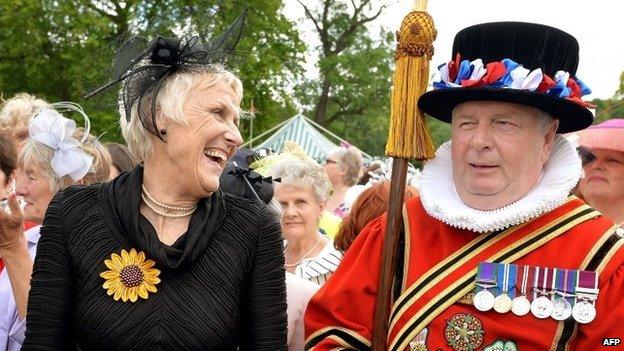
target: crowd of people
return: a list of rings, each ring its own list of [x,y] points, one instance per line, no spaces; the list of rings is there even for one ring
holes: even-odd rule
[[[376,323],[388,323],[387,350],[599,350],[605,338],[623,337],[616,327],[624,322],[621,292],[624,287],[624,234],[618,226],[624,222],[624,120],[614,119],[592,126],[593,116],[581,97],[589,91],[575,75],[579,48],[573,36],[548,26],[523,23],[493,23],[471,26],[456,35],[453,60],[440,68],[440,80],[419,99],[419,107],[432,117],[451,123],[452,139],[441,146],[404,193],[401,270],[395,275],[397,290],[388,321],[379,321],[375,315],[388,208],[390,201],[390,173],[385,162],[364,164],[360,150],[346,142],[327,153],[324,160],[313,160],[294,144],[262,160],[248,160],[254,151],[237,149],[243,142],[239,129],[243,91],[241,80],[226,67],[222,53],[233,50],[242,24],[241,17],[215,42],[203,42],[196,38],[156,39],[149,50],[120,51],[125,74],[115,78],[93,94],[120,83],[119,122],[126,144],[101,142],[90,126],[88,114],[76,103],[52,103],[23,92],[1,102],[0,120],[0,350],[179,350],[370,350]]]

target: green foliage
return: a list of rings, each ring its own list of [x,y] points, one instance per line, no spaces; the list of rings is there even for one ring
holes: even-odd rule
[[[28,92],[52,101],[68,100],[80,103],[91,117],[93,134],[107,133],[101,139],[121,141],[114,91],[107,93],[108,99],[84,100],[83,95],[96,86],[110,80],[109,70],[110,60],[118,43],[115,39],[139,29],[152,34],[163,34],[190,28],[199,34],[226,27],[248,5],[246,1],[138,0],[115,1],[71,0],[0,0],[0,90],[6,98],[20,92]],[[305,48],[294,25],[281,14],[282,1],[278,0],[255,0],[249,9],[244,35],[237,49],[240,55],[234,70],[239,74],[245,87],[243,107],[249,108],[252,98],[258,110],[255,129],[268,126],[294,113],[292,98],[283,87],[302,72],[300,64]]]
[[[598,124],[603,122],[609,119],[618,118],[624,118],[624,71],[620,76],[620,80],[619,89],[615,93],[613,98],[604,100],[598,99],[593,100],[592,102],[596,107],[596,119],[594,124]]]
[[[354,41],[354,45],[339,55],[322,60],[320,65],[324,71],[331,72],[331,86],[324,124],[337,134],[357,145],[370,154],[383,155],[388,132],[391,79],[393,63],[392,58],[392,52],[388,47],[389,39],[382,45],[363,35],[357,37]],[[309,94],[301,97],[308,100],[319,99],[319,94]],[[319,82],[310,82],[309,86]]]
[[[624,98],[624,71],[623,71],[620,76],[620,82],[618,90],[616,92],[615,97],[618,98]]]
[[[329,0],[322,2],[299,2],[306,11],[306,20],[314,26],[320,45],[314,49],[318,56],[318,79],[307,81],[296,88],[296,95],[307,109],[306,113],[314,120],[372,155],[383,155],[388,132],[391,79],[393,68],[393,35],[382,30],[376,35],[365,24],[373,22],[384,8],[377,3],[366,0],[350,2],[350,7],[345,0]]]
[[[391,79],[394,65],[392,33],[376,28],[374,21],[383,9],[383,4],[369,0],[353,0],[300,1],[300,5],[309,9],[306,21],[316,29],[320,42],[319,47],[306,47],[295,24],[282,15],[283,0],[255,0],[251,3],[243,0],[64,0],[0,0],[0,92],[7,98],[21,91],[31,93],[52,102],[66,100],[77,102],[84,106],[92,122],[92,132],[106,141],[121,141],[115,88],[105,93],[106,98],[84,101],[84,94],[110,79],[110,62],[122,38],[138,31],[152,35],[191,30],[197,33],[217,32],[224,28],[248,5],[249,9],[244,35],[237,48],[238,56],[233,63],[233,69],[241,78],[245,87],[243,109],[255,106],[254,136],[295,114],[303,105],[305,114],[372,155],[383,155],[388,132]],[[430,119],[433,140],[437,146],[450,137],[448,125]],[[301,63],[309,56],[318,57],[316,78],[305,77]],[[250,134],[250,120],[243,120],[240,131],[246,140]]]
[[[428,116],[427,120],[428,126],[431,132],[432,140],[436,148],[443,144],[445,142],[450,140],[451,136],[451,124],[444,122]]]
[[[603,122],[609,119],[618,118],[624,118],[624,98],[616,99],[608,99],[604,100],[596,99],[591,102],[596,106],[596,118],[594,124],[598,124]]]

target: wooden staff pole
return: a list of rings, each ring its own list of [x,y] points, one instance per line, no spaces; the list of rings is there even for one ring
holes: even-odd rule
[[[427,160],[434,156],[434,150],[426,123],[425,115],[417,107],[418,98],[427,90],[429,73],[429,61],[433,55],[433,42],[437,34],[432,18],[425,12],[427,0],[417,0],[415,11],[410,12],[403,20],[400,29],[397,33],[396,66],[393,83],[389,137],[386,147],[386,155],[393,158],[389,206],[388,211],[382,256],[382,263],[375,309],[372,351],[386,351],[389,317],[392,304],[391,297],[397,262],[397,253],[399,241],[403,231],[403,217],[402,213],[406,178],[409,159]]]

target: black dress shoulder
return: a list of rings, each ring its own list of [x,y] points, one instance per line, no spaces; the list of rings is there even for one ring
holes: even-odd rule
[[[188,231],[172,246],[161,244],[149,222],[139,214],[140,194],[132,180],[132,172],[125,183],[72,187],[58,193],[49,206],[43,226],[34,268],[28,306],[26,339],[22,350],[66,350],[78,347],[84,350],[286,350],[286,303],[281,233],[277,217],[263,204],[216,192],[200,204],[191,219]],[[115,301],[102,286],[106,280],[99,275],[108,269],[104,262],[114,253],[120,254],[122,249],[143,252],[147,259],[155,260],[155,267],[161,271],[156,292],[135,302]]]

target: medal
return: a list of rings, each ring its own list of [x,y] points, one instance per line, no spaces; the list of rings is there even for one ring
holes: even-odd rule
[[[592,271],[577,271],[577,283],[575,291],[576,298],[574,307],[572,309],[572,315],[575,320],[581,324],[585,324],[593,321],[596,316],[596,310],[594,305],[599,291],[598,286],[598,275]]]
[[[518,273],[522,272],[522,274],[517,274],[516,283],[516,287],[520,287],[520,295],[515,297],[512,302],[512,307],[511,312],[518,316],[523,316],[529,313],[531,309],[531,305],[529,301],[526,296],[528,286],[532,286],[533,279],[529,279],[531,275],[530,274],[530,266],[518,266],[517,271]]]
[[[581,301],[580,303],[576,303],[572,309],[572,315],[575,320],[581,324],[585,324],[590,322],[594,320],[596,315],[596,310],[593,304],[587,301]]]
[[[572,314],[572,308],[571,304],[567,301],[568,296],[567,289],[570,271],[566,269],[554,269],[553,289],[555,293],[553,304],[553,310],[551,316],[554,320],[562,321],[568,319]]]
[[[518,316],[523,316],[527,314],[531,311],[531,304],[527,298],[523,295],[519,296],[517,296],[512,302],[512,313],[513,313]]]
[[[489,310],[493,308],[495,303],[495,297],[491,292],[486,289],[480,291],[474,296],[473,301],[474,306],[479,310],[484,312]]]
[[[510,311],[512,307],[512,301],[510,297],[506,294],[501,294],[496,297],[494,301],[494,305],[493,307],[496,312],[501,313],[506,313]]]
[[[512,307],[512,301],[508,294],[509,290],[509,283],[512,278],[515,282],[515,265],[505,264],[498,264],[498,281],[502,283],[499,287],[501,292],[495,299],[493,308],[496,312],[501,313],[506,313],[510,311]]]
[[[572,314],[572,307],[568,301],[564,298],[556,298],[553,304],[553,310],[551,316],[554,320],[562,321],[568,319]]]
[[[496,273],[497,267],[495,263],[481,262],[478,267],[476,281],[476,293],[473,298],[473,305],[480,311],[487,311],[493,308],[495,296],[488,290],[496,286]]]
[[[546,289],[552,285],[552,275],[549,275],[548,268],[535,267],[534,299],[531,305],[531,311],[534,316],[538,318],[543,319],[551,316],[553,308],[553,304],[550,298],[546,296],[550,291]],[[539,293],[541,296],[537,297]]]
[[[534,316],[538,318],[543,319],[549,317],[552,313],[553,308],[553,304],[551,300],[545,296],[540,296],[531,303],[531,311]]]

